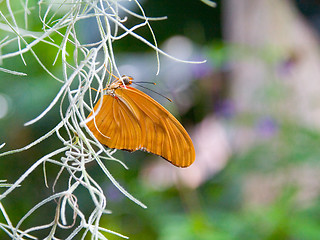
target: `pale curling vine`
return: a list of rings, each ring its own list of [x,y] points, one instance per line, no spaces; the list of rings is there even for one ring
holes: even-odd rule
[[[59,104],[61,121],[49,132],[23,148],[0,153],[0,157],[26,150],[55,134],[61,141],[61,147],[37,160],[15,183],[9,184],[0,180],[0,187],[6,190],[0,195],[0,210],[6,222],[0,223],[0,228],[13,239],[35,239],[39,231],[47,231],[47,239],[56,239],[56,228],[64,229],[68,240],[79,235],[83,238],[90,234],[93,239],[105,239],[103,232],[112,233],[124,238],[125,236],[102,227],[99,225],[102,215],[110,212],[106,210],[107,202],[106,197],[101,187],[87,171],[86,165],[94,160],[104,173],[121,192],[141,207],[146,208],[146,206],[126,191],[113,177],[105,165],[105,160],[117,161],[122,166],[126,168],[125,164],[113,157],[114,150],[107,149],[99,143],[86,125],[86,117],[92,110],[95,101],[102,97],[102,90],[111,79],[111,75],[106,71],[106,67],[116,75],[120,76],[113,51],[113,42],[130,35],[134,37],[155,50],[158,63],[158,72],[160,67],[158,54],[162,54],[181,62],[189,62],[182,60],[178,60],[159,49],[149,21],[154,20],[161,20],[166,18],[151,18],[147,17],[138,1],[122,0],[124,1],[107,0],[39,1],[38,6],[30,6],[28,0],[22,3],[24,16],[24,24],[18,23],[17,16],[22,12],[12,10],[11,1],[6,0],[7,13],[0,12],[0,29],[9,35],[0,41],[0,48],[4,49],[9,44],[16,44],[18,51],[6,53],[0,56],[0,62],[6,59],[19,56],[23,62],[27,63],[23,56],[25,52],[30,52],[44,70],[63,85],[50,104],[39,116],[25,124],[26,126],[37,122],[51,110],[53,106]],[[16,224],[12,222],[1,200],[5,198],[10,198],[10,193],[23,185],[25,179],[37,168],[42,164],[46,187],[47,185],[46,166],[49,162],[61,168],[53,184],[53,194],[32,207]],[[53,63],[54,65],[60,56],[62,60],[62,78],[52,74],[32,48],[40,42],[58,50]],[[24,221],[34,215],[38,209],[53,201],[57,203],[56,210],[51,222],[25,229],[23,227]],[[96,25],[100,36],[100,41],[87,44],[82,43],[77,36],[78,30],[78,24],[89,19]],[[94,208],[89,215],[84,215],[75,190],[85,188],[90,195]],[[42,24],[42,31],[36,32],[28,30],[28,18],[34,16],[38,7],[39,13],[39,18]],[[64,191],[56,192],[54,190],[63,172],[68,173],[69,179],[67,187]],[[138,29],[143,27],[148,28],[153,38],[153,42],[148,41],[134,32]],[[127,19],[131,17],[138,19],[142,22],[130,28],[126,26]],[[73,212],[73,219],[70,223],[66,219],[66,212],[69,207]],[[0,68],[1,71],[11,74],[24,75],[23,73],[12,70]],[[92,95],[91,84],[99,84],[98,92]],[[65,131],[68,136],[62,135],[60,131]],[[128,3],[135,11],[129,10]],[[64,157],[57,157],[63,152]],[[84,101],[89,97],[89,102]],[[0,149],[5,145],[1,144]],[[67,108],[63,107],[63,103]]]

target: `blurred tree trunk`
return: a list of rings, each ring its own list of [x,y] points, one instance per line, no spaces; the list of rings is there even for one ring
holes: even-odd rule
[[[320,65],[319,42],[318,36],[297,11],[292,2],[287,0],[223,0],[224,38],[230,45],[232,61],[231,80],[232,78],[231,97],[236,105],[236,109],[241,113],[268,115],[276,118],[296,121],[310,126],[320,126]]]

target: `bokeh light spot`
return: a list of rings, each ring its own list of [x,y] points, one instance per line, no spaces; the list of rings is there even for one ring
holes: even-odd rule
[[[0,94],[0,119],[4,118],[8,113],[8,102],[6,98],[3,94]]]

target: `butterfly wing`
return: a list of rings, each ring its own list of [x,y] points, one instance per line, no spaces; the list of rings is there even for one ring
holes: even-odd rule
[[[119,98],[124,100],[134,111],[135,116],[139,123],[141,131],[141,141],[143,150],[153,153],[162,157],[177,166],[186,167],[192,164],[195,158],[195,153],[192,141],[184,128],[174,116],[152,98],[137,89],[130,87],[125,88],[120,88],[116,90],[116,94]]]
[[[101,108],[95,119],[88,123],[89,128],[101,143],[111,148],[123,149],[128,151],[143,150],[160,156],[177,166],[182,167],[186,167],[192,164],[195,158],[195,153],[193,144],[187,132],[174,116],[153,99],[144,93],[134,88],[126,86],[126,88],[122,87],[115,90],[115,96],[104,95]],[[97,110],[99,103],[98,102],[93,110]]]
[[[93,112],[97,112],[101,100],[102,104],[100,110],[92,121],[88,122],[87,125],[99,142],[105,145],[110,148],[122,149],[130,151],[134,151],[140,149],[141,135],[141,131],[140,126],[136,117],[131,110],[127,107],[127,105],[117,98],[109,95],[104,95],[103,98],[98,101],[94,108],[94,111],[87,116],[90,117],[93,113]]]

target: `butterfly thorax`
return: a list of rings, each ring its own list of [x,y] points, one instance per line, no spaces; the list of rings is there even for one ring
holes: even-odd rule
[[[114,96],[115,94],[115,90],[122,87],[131,85],[132,83],[133,78],[129,76],[123,75],[122,77],[117,79],[110,84],[107,88],[106,94]]]

